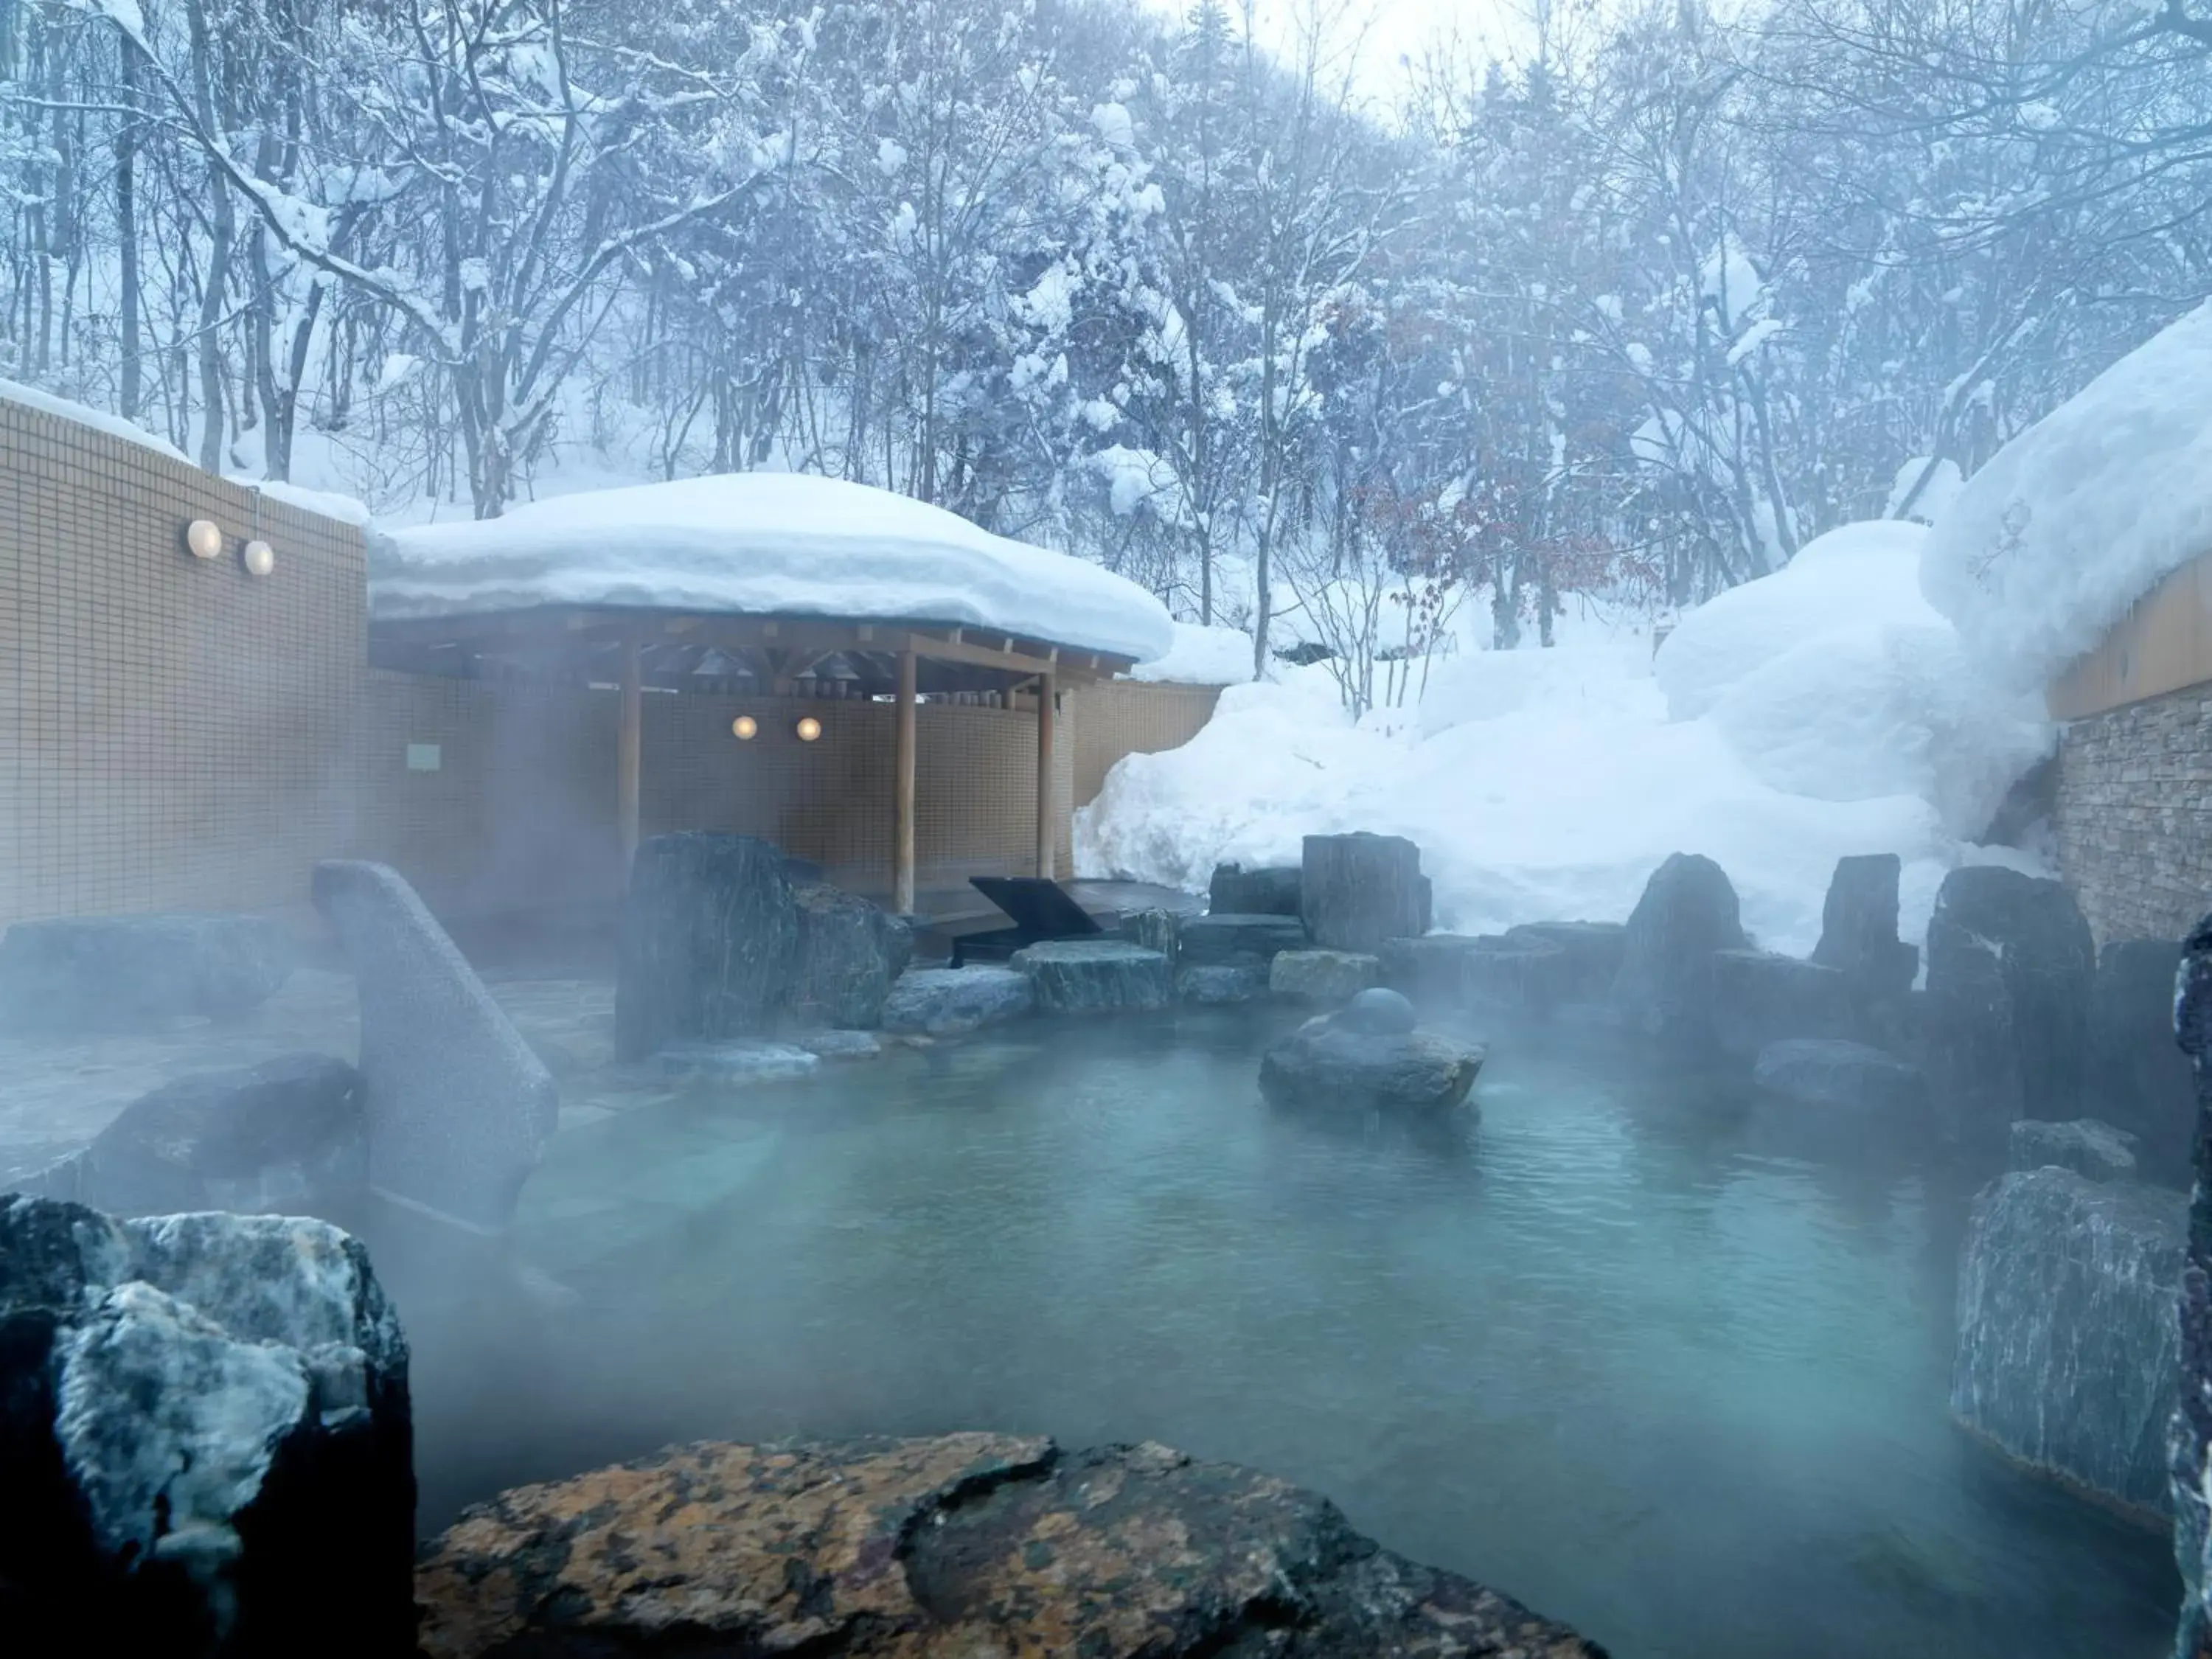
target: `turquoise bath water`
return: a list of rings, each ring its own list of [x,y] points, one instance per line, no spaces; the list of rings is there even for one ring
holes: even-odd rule
[[[1040,1023],[839,1070],[802,1085],[680,1094],[566,1131],[525,1195],[525,1258],[574,1293],[556,1316],[416,1325],[426,1520],[510,1480],[553,1475],[676,1439],[997,1428],[1051,1432],[1069,1444],[1146,1438],[1278,1472],[1329,1493],[1361,1528],[1406,1553],[1462,1571],[1576,1625],[1626,1659],[2149,1659],[2164,1650],[2178,1589],[2165,1541],[1998,1462],[1947,1420],[1952,1278],[1964,1197],[1906,1164],[1846,1172],[1764,1150],[1745,1130],[1739,1104],[1708,1091],[1653,1091],[1594,1059],[1500,1046],[1477,1085],[1480,1125],[1464,1133],[1410,1135],[1379,1121],[1319,1122],[1268,1110],[1253,1082],[1271,1020],[1212,1012],[1090,1024]]]

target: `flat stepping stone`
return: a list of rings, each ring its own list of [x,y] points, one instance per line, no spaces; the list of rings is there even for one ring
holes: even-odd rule
[[[718,1042],[682,1042],[667,1045],[655,1054],[653,1064],[664,1075],[674,1078],[742,1083],[788,1080],[810,1074],[822,1063],[818,1055],[799,1045],[762,1039],[740,1038]]]
[[[895,1033],[940,1036],[963,1034],[985,1025],[1027,1016],[1036,1007],[1036,990],[1030,975],[1013,968],[974,964],[958,969],[908,969],[895,983],[884,1005],[884,1028]]]
[[[1121,939],[1049,940],[1024,947],[1012,957],[1012,967],[1031,978],[1039,1012],[1082,1013],[1167,1007],[1174,995],[1173,975],[1167,956]]]
[[[1182,919],[1179,931],[1180,963],[1188,966],[1255,963],[1263,969],[1279,952],[1304,949],[1308,942],[1303,924],[1296,916],[1276,914],[1207,914]]]
[[[1182,968],[1175,975],[1176,994],[1182,1001],[1205,1006],[1232,1005],[1255,1000],[1267,995],[1269,986],[1267,969],[1258,963],[1204,964]]]

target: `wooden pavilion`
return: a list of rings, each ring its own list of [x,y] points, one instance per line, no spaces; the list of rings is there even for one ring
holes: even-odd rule
[[[894,909],[910,913],[915,896],[916,702],[939,697],[1036,710],[1036,872],[1054,876],[1056,709],[1060,691],[1118,674],[1166,647],[1167,614],[1147,592],[1094,565],[990,536],[949,514],[900,498],[859,504],[888,520],[858,535],[838,523],[863,486],[783,475],[737,475],[540,502],[509,520],[397,532],[371,560],[372,647],[380,666],[482,678],[520,674],[618,686],[621,701],[613,768],[624,867],[639,841],[647,691],[787,697],[799,691],[896,703],[893,765],[884,784],[891,814],[890,891]],[[669,515],[656,499],[630,504],[647,521],[641,574],[617,550],[580,582],[561,567],[561,544],[580,523],[605,523],[605,499],[686,491],[700,499]],[[652,541],[655,520],[684,532],[673,554]],[[750,522],[729,519],[757,496],[768,509]]]

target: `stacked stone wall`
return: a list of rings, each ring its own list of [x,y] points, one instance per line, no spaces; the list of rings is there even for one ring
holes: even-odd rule
[[[2212,684],[2201,684],[2071,721],[2062,730],[2053,824],[2061,875],[2075,892],[2099,941],[2143,937],[2181,939],[2212,906]]]

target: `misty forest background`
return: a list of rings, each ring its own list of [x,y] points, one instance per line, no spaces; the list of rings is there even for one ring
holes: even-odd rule
[[[131,416],[226,474],[347,485],[384,511],[497,514],[565,468],[641,478],[771,465],[819,471],[908,492],[1003,532],[1095,557],[1160,592],[1181,616],[1255,629],[1290,612],[1309,650],[1328,649],[1354,705],[1404,694],[1403,663],[1474,617],[1499,645],[1542,640],[1576,595],[1677,606],[1777,568],[1821,529],[1859,517],[1927,514],[1997,447],[2212,287],[2212,8],[2197,0],[1775,0],[1723,20],[1698,0],[1544,7],[1510,62],[1440,46],[1389,77],[1394,101],[1363,95],[1356,15],[1321,6],[1271,55],[1240,8],[1204,0],[1182,19],[1124,0],[0,0],[0,373]]]

